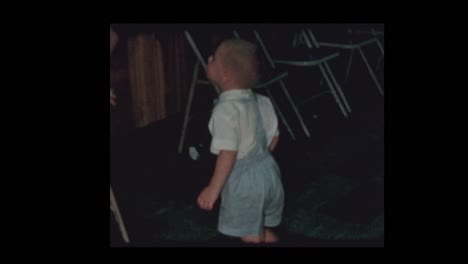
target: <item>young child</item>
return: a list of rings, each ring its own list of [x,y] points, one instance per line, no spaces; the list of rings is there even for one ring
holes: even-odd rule
[[[277,118],[273,106],[267,97],[253,93],[251,90],[258,81],[258,62],[255,45],[244,40],[236,39],[230,39],[222,42],[218,47],[213,55],[209,57],[206,71],[208,79],[219,86],[222,91],[218,102],[213,111],[209,124],[209,128],[212,135],[211,152],[218,155],[214,172],[208,186],[203,189],[197,200],[198,204],[202,209],[211,210],[221,194],[221,202],[218,228],[219,232],[229,236],[239,237],[246,243],[277,242],[280,238],[269,228],[280,224],[283,210],[284,196],[279,167],[271,154],[277,144],[279,135]]]

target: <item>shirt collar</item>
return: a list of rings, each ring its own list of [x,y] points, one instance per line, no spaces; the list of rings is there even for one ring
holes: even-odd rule
[[[234,100],[243,99],[247,99],[253,96],[253,92],[249,89],[233,89],[221,93],[219,100],[220,101]]]

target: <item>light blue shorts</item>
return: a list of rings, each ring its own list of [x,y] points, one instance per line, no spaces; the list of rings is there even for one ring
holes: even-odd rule
[[[257,156],[248,155],[244,158],[237,160],[232,171],[223,188],[221,195],[221,202],[218,229],[223,234],[236,237],[241,237],[251,235],[253,236],[260,235],[264,227],[273,227],[279,225],[281,221],[284,203],[284,192],[281,181],[281,176],[279,168],[273,156],[268,152]]]

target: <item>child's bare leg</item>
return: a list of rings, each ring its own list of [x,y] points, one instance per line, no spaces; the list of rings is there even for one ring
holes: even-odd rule
[[[262,235],[256,236],[247,236],[241,237],[241,240],[246,243],[256,243],[256,244],[265,242],[266,243],[275,243],[279,242],[279,237],[269,228],[264,228],[264,230],[262,233]]]
[[[264,232],[261,233],[263,234],[256,236],[247,236],[241,237],[241,240],[246,243],[254,243],[256,244],[264,242],[265,240],[264,236]]]
[[[264,228],[264,242],[267,243],[274,243],[279,242],[279,238],[272,230],[268,228]]]

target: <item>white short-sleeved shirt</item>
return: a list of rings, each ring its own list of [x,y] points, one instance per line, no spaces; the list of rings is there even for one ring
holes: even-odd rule
[[[255,131],[256,125],[254,104],[248,103],[243,99],[253,99],[254,94],[251,90],[241,89],[234,89],[222,93],[214,109],[209,122],[209,129],[212,136],[212,140],[210,150],[213,154],[219,154],[220,150],[227,150],[238,151],[237,160],[243,157],[255,147]],[[268,145],[270,144],[274,136],[279,136],[278,123],[275,111],[271,102],[268,98],[262,95],[256,94],[259,108],[267,138]]]

